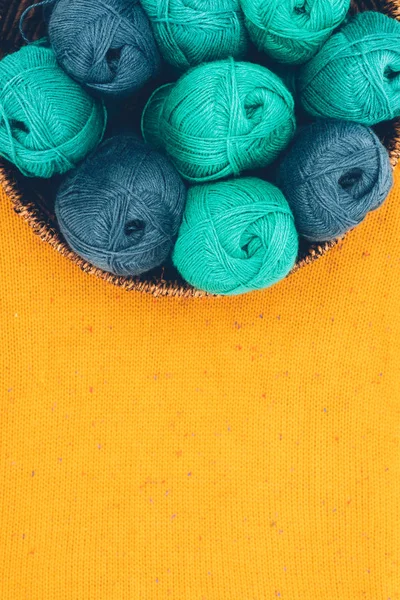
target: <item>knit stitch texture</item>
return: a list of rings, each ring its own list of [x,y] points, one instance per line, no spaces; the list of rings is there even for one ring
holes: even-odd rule
[[[399,521],[400,473],[400,190],[398,186],[387,201],[325,257],[265,291],[232,298],[160,299],[121,290],[85,273],[41,241],[13,211],[7,197],[0,195],[1,346],[0,359],[0,599],[10,600],[399,600],[400,525]]]

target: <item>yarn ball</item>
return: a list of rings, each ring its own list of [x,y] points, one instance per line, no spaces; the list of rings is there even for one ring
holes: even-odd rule
[[[247,34],[244,24],[244,17],[240,7],[239,0],[142,0],[142,4],[150,19],[157,42],[161,52],[166,61],[181,70],[185,70],[192,66],[199,64],[229,57],[241,58],[245,55],[247,48]]]
[[[48,32],[50,41],[59,63],[66,72],[74,79],[100,95],[113,97],[126,96],[135,92],[158,72],[160,57],[149,21],[138,0],[56,0],[49,17]]]
[[[254,177],[246,177],[237,179],[194,186],[189,191],[184,216],[172,257],[174,263],[183,278],[195,287],[211,293],[229,295],[240,294],[270,286],[286,276],[294,265],[298,250],[298,238],[291,210],[281,191],[274,185]]]
[[[350,6],[350,0],[241,0],[242,8],[245,14],[245,21],[251,38],[260,51],[264,51],[277,61],[285,63],[300,64],[305,62],[315,55],[334,30],[345,18]]]
[[[178,170],[187,179],[194,182],[204,182],[239,174],[246,169],[263,167],[272,162],[291,140],[295,129],[294,104],[292,96],[280,78],[264,67],[254,64],[227,59],[194,67],[185,74],[174,84],[169,84],[156,90],[145,107],[142,117],[142,130],[144,138],[156,147],[161,148],[170,156]]]
[[[71,248],[80,256],[95,266],[120,276],[138,275],[162,264],[170,252],[181,222],[186,198],[186,189],[177,172],[167,159],[132,135],[119,135],[104,141],[78,168],[69,174],[61,186],[56,197],[55,210],[61,232]]]
[[[318,54],[308,63],[301,68],[299,78],[299,91],[302,104],[305,110],[313,116],[326,117],[354,121],[369,125],[392,119],[400,114],[400,22],[379,12],[365,12],[357,15],[346,25],[329,39]]]
[[[46,44],[44,39],[8,55],[0,61],[0,155],[12,162],[25,176],[49,178],[55,174],[64,173],[75,166],[101,141],[105,129],[107,117],[104,106],[86,93],[79,84],[70,79],[58,65],[54,53]]]
[[[293,212],[297,229],[301,235],[310,241],[324,241],[338,238],[361,222],[368,212],[379,207],[387,196],[393,183],[392,172],[387,151],[371,129],[361,124],[346,121],[326,120],[319,120],[299,131],[279,169],[278,182]]]

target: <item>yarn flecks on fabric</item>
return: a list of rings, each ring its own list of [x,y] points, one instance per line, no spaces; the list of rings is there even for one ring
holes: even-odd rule
[[[245,21],[251,38],[257,47],[279,62],[293,64],[300,64],[305,62],[315,55],[323,44],[329,37],[334,29],[339,26],[345,18],[350,6],[350,0],[240,0],[245,16]]]
[[[279,184],[293,212],[297,229],[301,235],[310,241],[323,241],[338,238],[361,222],[369,212],[378,208],[386,198],[393,184],[392,171],[387,151],[371,129],[361,124],[327,119],[317,121],[299,131],[280,167],[278,178]]]
[[[301,68],[299,78],[299,91],[303,108],[313,116],[348,120],[373,125],[386,120],[390,120],[400,115],[400,22],[379,12],[365,12],[355,16],[340,30],[329,39],[317,55]]]
[[[190,188],[183,220],[172,256],[174,264],[183,277],[194,286],[211,293],[230,295],[240,294],[270,286],[285,277],[294,265],[298,251],[298,236],[290,208],[281,191],[270,183],[254,177],[245,177],[232,180],[204,184]]]
[[[139,275],[163,263],[172,249],[182,218],[186,197],[186,189],[176,170],[166,158],[134,136],[122,135],[106,140],[74,171],[69,174],[59,189],[55,203],[56,214],[61,231],[71,248],[83,258],[101,269],[122,276]]]
[[[160,57],[149,21],[142,7],[137,0],[56,0],[49,17],[48,30],[49,38],[59,63],[68,74],[77,81],[98,94],[111,97],[127,96],[137,91],[151,78],[157,74],[160,62]]]
[[[101,140],[105,129],[107,117],[103,104],[90,96],[58,66],[54,53],[44,39],[5,57],[0,63],[0,155],[12,162],[25,176],[49,178],[55,174],[64,173],[77,165]]]
[[[230,57],[243,58],[247,49],[247,33],[244,23],[244,17],[240,7],[239,0],[142,0],[142,4],[150,19],[159,48],[166,61],[181,70],[185,70],[200,63],[213,61]]]
[[[187,179],[194,182],[205,182],[240,174],[248,169],[263,167],[272,162],[291,140],[295,130],[294,99],[280,78],[264,67],[246,62],[236,62],[231,59],[195,66],[174,84],[162,87],[153,94],[144,110],[142,118],[142,131],[145,139],[159,148],[163,148],[171,158],[180,173]]]

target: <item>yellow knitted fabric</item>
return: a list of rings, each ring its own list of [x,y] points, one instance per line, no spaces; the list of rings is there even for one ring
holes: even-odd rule
[[[38,239],[12,208],[4,193],[0,198],[0,482],[0,600],[337,600],[399,600],[400,596],[400,190],[399,186],[385,204],[327,256],[267,291],[234,298],[192,300],[159,299],[121,290],[85,274]]]

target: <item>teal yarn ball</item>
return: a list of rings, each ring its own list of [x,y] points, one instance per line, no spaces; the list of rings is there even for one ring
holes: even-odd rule
[[[118,135],[105,141],[76,169],[68,175],[57,193],[55,211],[60,229],[69,246],[80,256],[95,266],[119,276],[137,276],[162,264],[171,251],[181,222],[186,199],[186,189],[179,175],[167,159],[132,135]]]
[[[183,220],[172,256],[173,262],[183,278],[195,287],[213,294],[235,295],[268,287],[285,277],[295,264],[298,251],[298,238],[291,210],[281,191],[274,185],[254,177],[236,179],[205,184],[190,188]]]
[[[240,7],[239,0],[142,0],[142,4],[150,19],[157,42],[162,55],[167,62],[181,70],[203,63],[230,57],[244,58],[247,48],[247,34],[244,24],[244,17]]]
[[[84,91],[79,84],[70,79],[58,65],[53,51],[42,41],[22,48],[17,52],[6,56],[0,63],[0,155],[14,164],[24,176],[48,178],[56,174],[62,174],[76,166],[101,141],[106,125],[106,112],[102,103],[95,100]]]
[[[307,61],[317,53],[319,49],[329,37],[334,29],[338,27],[345,18],[350,6],[350,0],[241,0],[241,5],[246,17],[245,21],[251,38],[259,50],[263,51],[279,62],[291,64],[301,64]]]
[[[388,152],[371,129],[361,124],[346,121],[326,120],[320,120],[298,131],[288,152],[279,168],[278,182],[293,212],[298,233],[310,241],[326,241],[341,237],[348,231],[363,221],[368,212],[377,209],[383,202],[387,196],[393,183],[392,169],[390,164]]]
[[[400,115],[400,22],[379,12],[365,12],[357,15],[329,39],[318,54],[300,69],[298,88],[302,105],[307,112],[314,116],[349,120],[369,125],[373,125],[386,120],[390,120]]]
[[[160,57],[149,21],[142,7],[137,0],[56,0],[49,17],[48,35],[59,64],[71,77],[98,95],[105,97],[127,97],[138,90],[159,71]]]
[[[245,170],[263,167],[272,162],[289,142],[295,132],[294,99],[279,77],[263,66],[229,59],[205,64],[192,68],[175,83],[159,88],[148,101],[142,116],[142,131],[145,139],[168,154],[183,177],[192,182],[205,182],[240,174]]]

